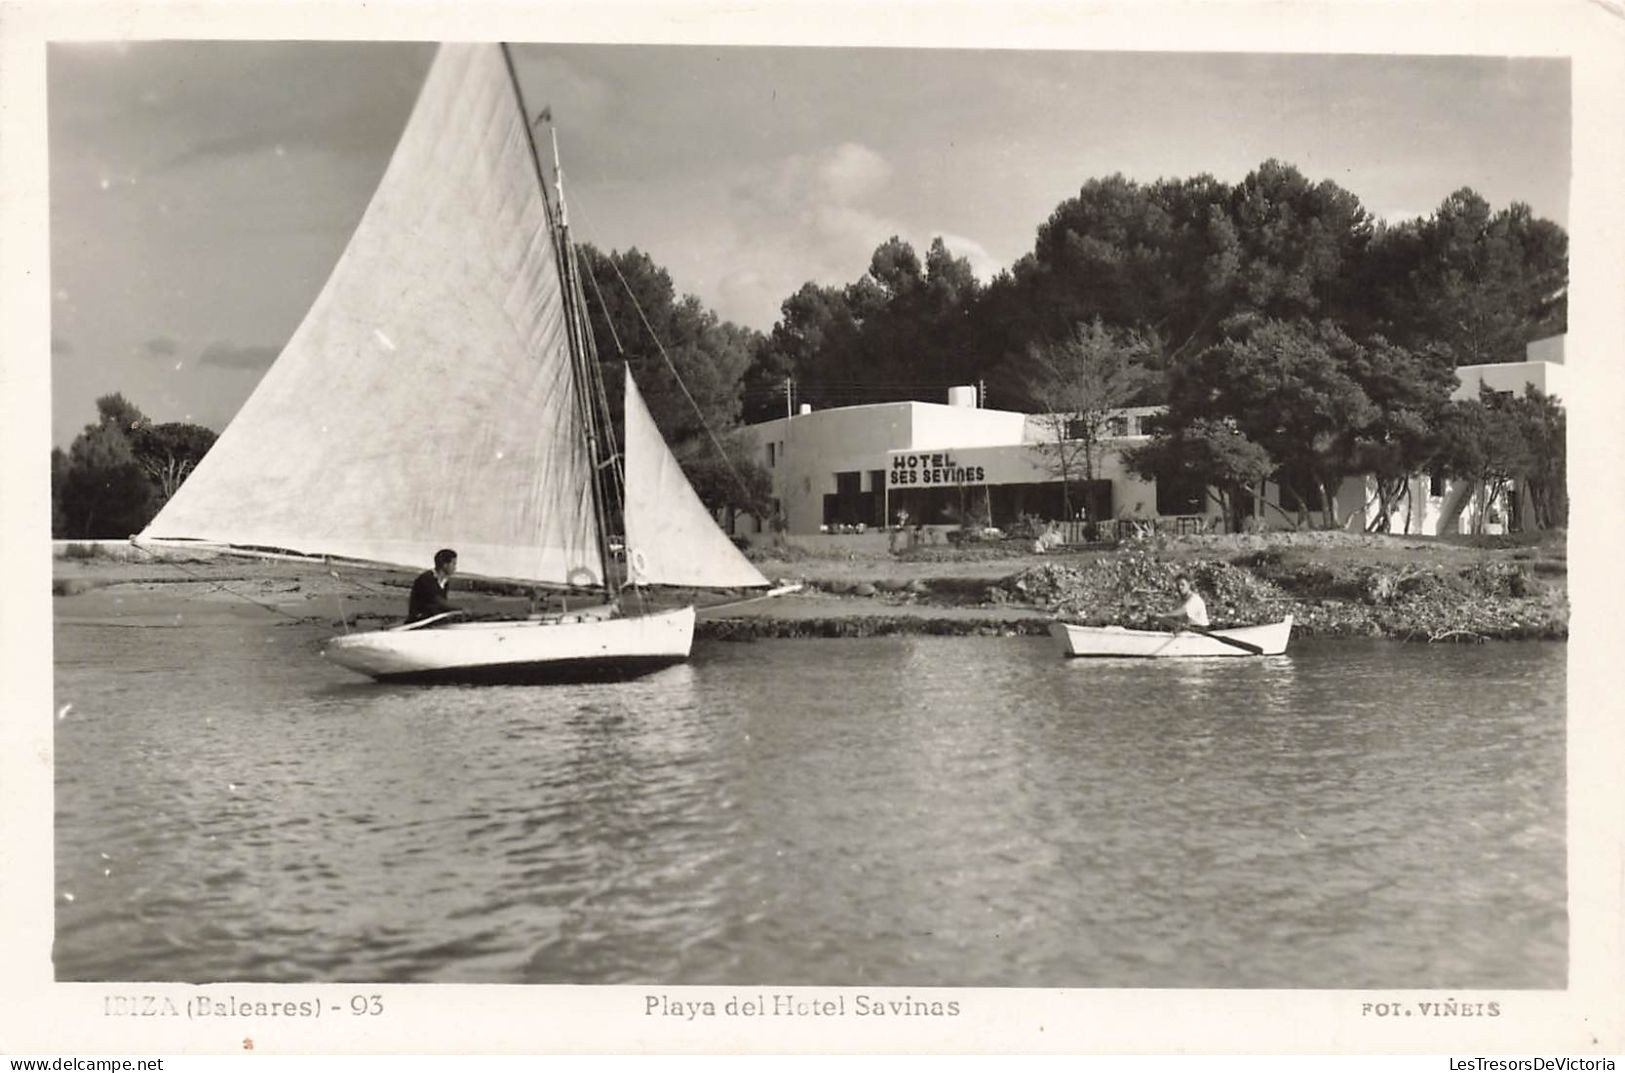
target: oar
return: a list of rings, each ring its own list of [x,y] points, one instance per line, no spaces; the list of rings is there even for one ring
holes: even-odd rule
[[[1262,647],[1243,641],[1222,635],[1209,628],[1187,623],[1180,627],[1185,630],[1202,634],[1216,640],[1254,655],[1265,655]]]
[[[1215,633],[1210,628],[1198,626],[1183,619],[1176,623],[1171,621],[1172,616],[1157,616],[1163,621],[1173,625],[1175,629],[1198,633],[1208,636],[1222,643],[1239,649],[1253,655],[1264,655],[1264,650],[1259,646]],[[1136,610],[1141,606],[1138,600],[1131,601],[1130,607]]]
[[[402,631],[415,630],[434,625],[443,624],[445,620],[455,617],[469,614],[461,609],[440,613],[412,622],[392,627],[394,631]]]

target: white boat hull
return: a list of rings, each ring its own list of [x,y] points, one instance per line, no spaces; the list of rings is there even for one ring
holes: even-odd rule
[[[1129,629],[1117,626],[1095,627],[1052,623],[1050,633],[1061,642],[1064,654],[1069,657],[1131,657],[1150,658],[1279,655],[1286,650],[1292,627],[1292,617],[1288,616],[1279,622],[1261,625],[1213,630],[1212,635],[1184,630],[1173,632]],[[1262,650],[1257,653],[1216,638],[1224,637]]]
[[[322,654],[332,662],[382,681],[428,683],[538,683],[622,680],[685,661],[690,656],[695,620],[694,607],[648,615],[613,617],[589,614],[525,621],[451,623],[363,632],[333,638]]]

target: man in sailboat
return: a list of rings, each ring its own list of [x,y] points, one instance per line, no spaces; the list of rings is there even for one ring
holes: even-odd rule
[[[447,601],[450,580],[457,568],[457,553],[454,549],[444,548],[435,553],[433,569],[425,571],[416,578],[411,590],[407,623],[416,622],[435,615],[460,610]]]

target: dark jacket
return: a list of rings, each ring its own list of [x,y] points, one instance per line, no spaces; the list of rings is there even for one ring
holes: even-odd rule
[[[438,576],[433,570],[428,570],[419,575],[415,580],[411,590],[407,620],[410,623],[441,613],[458,610],[446,600],[446,592],[449,588],[450,579],[447,580],[446,589],[442,589]]]

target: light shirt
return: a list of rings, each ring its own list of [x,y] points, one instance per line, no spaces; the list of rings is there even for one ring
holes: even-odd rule
[[[1206,627],[1210,624],[1204,600],[1197,592],[1192,591],[1182,605],[1182,611],[1188,622],[1197,626]]]

